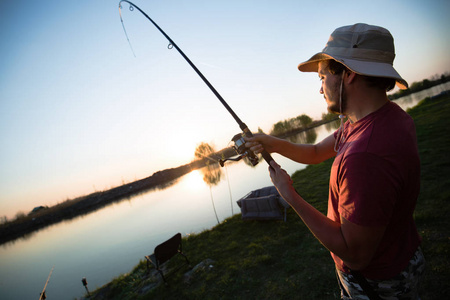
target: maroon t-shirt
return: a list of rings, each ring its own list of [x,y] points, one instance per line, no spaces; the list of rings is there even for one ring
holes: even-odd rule
[[[369,265],[361,272],[365,277],[373,279],[386,279],[394,276],[405,268],[420,243],[420,238],[413,219],[413,214],[420,187],[420,165],[414,124],[412,118],[395,103],[389,102],[386,105],[355,123],[346,122],[344,128],[344,136],[331,169],[328,209],[327,217],[340,223],[340,216],[355,224],[363,226],[388,226],[375,254]],[[340,271],[349,272],[342,260],[333,253],[330,253]]]

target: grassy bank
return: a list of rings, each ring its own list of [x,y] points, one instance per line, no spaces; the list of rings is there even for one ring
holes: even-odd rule
[[[210,259],[204,268],[196,269],[188,279],[183,275],[188,269],[173,273],[169,278],[169,286],[157,285],[159,278],[147,274],[143,260],[128,274],[122,275],[93,293],[92,299],[339,299],[339,292],[336,282],[333,263],[328,252],[310,233],[293,211],[289,210],[287,222],[272,222],[242,221],[239,214],[230,218],[210,230],[183,238],[183,248],[194,266],[205,260]],[[440,299],[450,293],[448,281],[450,277],[449,262],[450,239],[449,222],[450,177],[448,175],[450,168],[450,137],[448,133],[450,126],[450,95],[434,99],[427,99],[409,112],[416,122],[422,170],[421,191],[415,214],[415,219],[423,240],[422,247],[427,260],[427,269],[422,288],[422,299]],[[327,205],[328,185],[331,160],[318,165],[308,167],[293,174],[295,186],[304,198],[325,213]],[[176,264],[181,263],[175,259],[169,263]]]

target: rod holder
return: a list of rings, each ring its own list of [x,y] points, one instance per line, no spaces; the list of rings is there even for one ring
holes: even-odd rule
[[[90,296],[90,292],[89,292],[88,288],[87,284],[88,285],[86,277],[83,277],[81,281],[86,290],[88,294],[88,296]]]

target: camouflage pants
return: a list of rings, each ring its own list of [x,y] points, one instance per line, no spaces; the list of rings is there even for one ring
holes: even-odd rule
[[[394,277],[386,280],[375,280],[367,279],[367,281],[379,297],[384,300],[409,299],[420,300],[418,293],[418,289],[419,283],[425,268],[425,260],[420,246],[413,256],[408,265],[404,270]],[[336,269],[337,276],[341,292],[341,299],[348,300],[354,299],[363,300],[369,300],[369,297],[365,293],[355,278],[351,274],[347,274]]]

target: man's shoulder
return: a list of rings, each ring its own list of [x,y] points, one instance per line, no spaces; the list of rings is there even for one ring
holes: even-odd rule
[[[354,154],[360,152],[369,152],[373,154],[389,155],[393,155],[401,149],[405,147],[410,147],[414,146],[415,140],[415,129],[413,119],[401,108],[395,103],[389,102],[383,109],[371,116],[371,118],[366,120],[366,123],[357,130],[349,148],[349,154]]]

